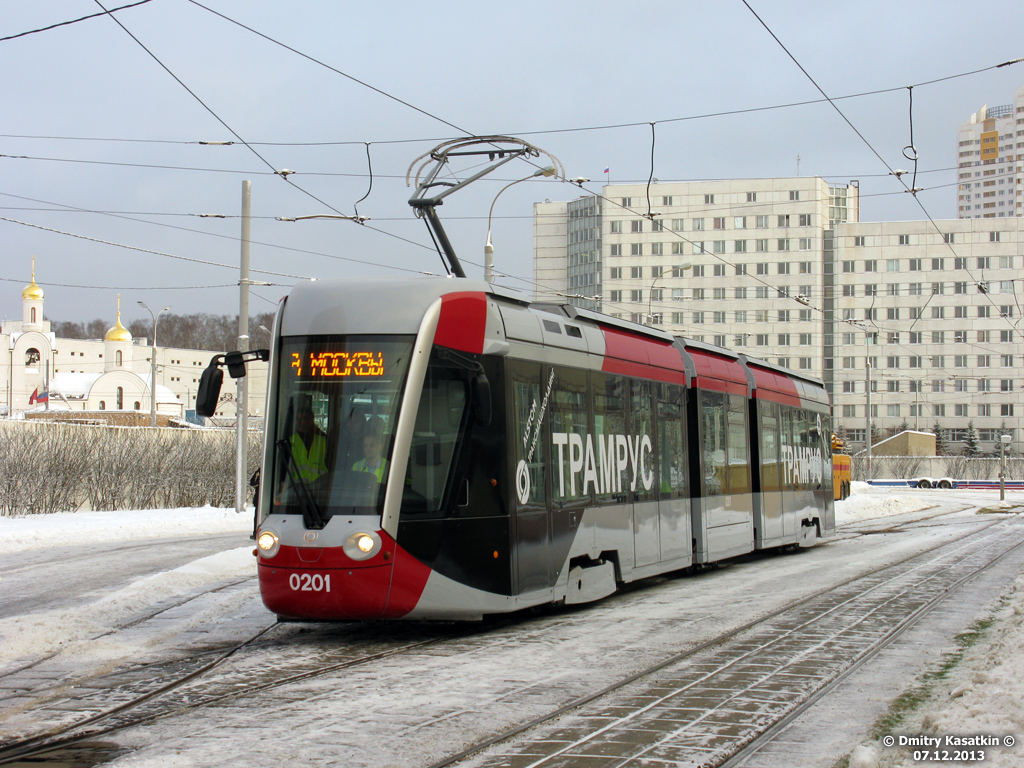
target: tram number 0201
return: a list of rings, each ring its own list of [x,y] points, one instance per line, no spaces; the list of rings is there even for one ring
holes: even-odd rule
[[[305,573],[300,574],[294,573],[289,576],[289,585],[292,591],[330,592],[330,575],[313,574]]]

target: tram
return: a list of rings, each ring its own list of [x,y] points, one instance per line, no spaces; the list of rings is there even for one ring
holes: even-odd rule
[[[822,382],[743,355],[572,306],[530,303],[517,293],[478,280],[423,277],[320,281],[299,285],[280,304],[274,327],[256,532],[259,583],[264,605],[282,619],[315,621],[389,618],[471,620],[549,603],[580,604],[610,595],[623,583],[772,547],[808,546],[835,532],[830,405]]]

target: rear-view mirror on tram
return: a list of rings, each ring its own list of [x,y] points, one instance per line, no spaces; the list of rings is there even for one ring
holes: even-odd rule
[[[227,366],[229,374],[234,380],[246,376],[246,364],[250,362],[269,360],[269,349],[260,349],[244,352],[236,351],[214,356],[203,373],[200,380],[196,398],[196,411],[199,416],[206,417],[213,417],[220,399],[220,393],[224,376],[222,367]]]

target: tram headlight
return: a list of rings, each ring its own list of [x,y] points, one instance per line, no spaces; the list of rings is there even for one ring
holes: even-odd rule
[[[364,560],[369,559],[375,555],[380,551],[382,544],[380,537],[376,533],[358,532],[350,535],[343,546],[343,550],[348,557],[355,560]]]
[[[273,531],[267,530],[263,530],[259,535],[257,539],[257,546],[260,555],[267,558],[272,557],[278,552],[280,544],[279,537]]]

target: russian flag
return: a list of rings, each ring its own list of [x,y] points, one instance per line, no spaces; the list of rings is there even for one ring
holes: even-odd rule
[[[29,402],[30,405],[37,403],[48,403],[48,392],[43,391],[45,392],[39,393],[38,386],[34,391],[30,397]]]
[[[610,166],[604,169],[603,173],[607,174],[610,173]]]

